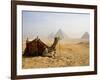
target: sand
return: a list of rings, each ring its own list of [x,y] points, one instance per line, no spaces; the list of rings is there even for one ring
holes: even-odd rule
[[[22,61],[22,68],[24,69],[37,68],[41,68],[56,67],[63,67],[78,66],[88,66],[89,64],[89,42],[86,40],[67,40],[63,41],[60,41],[60,44],[59,42],[56,48],[56,53],[55,57],[41,57],[43,56],[34,57],[24,58],[23,56]],[[51,42],[49,41],[44,42],[48,45],[52,44],[52,40]],[[25,47],[25,43],[24,46],[23,51]]]

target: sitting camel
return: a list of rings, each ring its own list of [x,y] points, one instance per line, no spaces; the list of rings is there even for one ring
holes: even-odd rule
[[[56,36],[53,43],[50,47],[48,46],[44,43],[37,37],[37,38],[32,41],[28,41],[28,38],[26,41],[26,48],[25,48],[23,56],[27,57],[32,56],[44,56],[53,57],[51,56],[55,57],[56,50],[56,46],[59,40],[58,36],[57,38]]]

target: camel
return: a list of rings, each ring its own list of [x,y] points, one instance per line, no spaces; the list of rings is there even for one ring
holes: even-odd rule
[[[44,51],[43,52],[43,56],[55,57],[56,51],[56,45],[58,44],[59,38],[57,37],[56,36],[53,43],[50,47],[46,47]]]
[[[25,48],[23,56],[29,57],[30,56],[43,56],[54,57],[56,52],[56,45],[58,44],[59,38],[57,37],[54,38],[54,42],[53,43],[50,47],[48,46],[37,37],[37,38],[32,41],[28,41],[28,39],[27,37],[26,44],[26,48]]]

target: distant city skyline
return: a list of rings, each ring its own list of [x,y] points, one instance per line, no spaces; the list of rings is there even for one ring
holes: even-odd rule
[[[30,38],[38,36],[41,37],[49,37],[47,36],[51,33],[55,33],[60,29],[67,35],[71,38],[81,38],[82,35],[86,32],[90,33],[89,32],[90,24],[90,15],[87,13],[84,14],[80,13],[71,13],[63,12],[65,13],[61,12],[46,12],[40,11],[42,12],[36,11],[22,11],[22,19],[23,31],[22,36],[23,34],[23,39],[26,39],[27,37]]]

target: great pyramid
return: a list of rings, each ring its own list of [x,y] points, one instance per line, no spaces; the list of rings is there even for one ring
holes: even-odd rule
[[[64,34],[62,30],[60,28],[55,35],[55,37],[59,37],[59,39],[63,39],[64,38]]]
[[[59,37],[59,39],[68,39],[69,38],[66,33],[65,33],[60,29],[55,33],[53,33],[53,32],[49,34],[48,38],[50,39],[54,39],[54,37]]]

